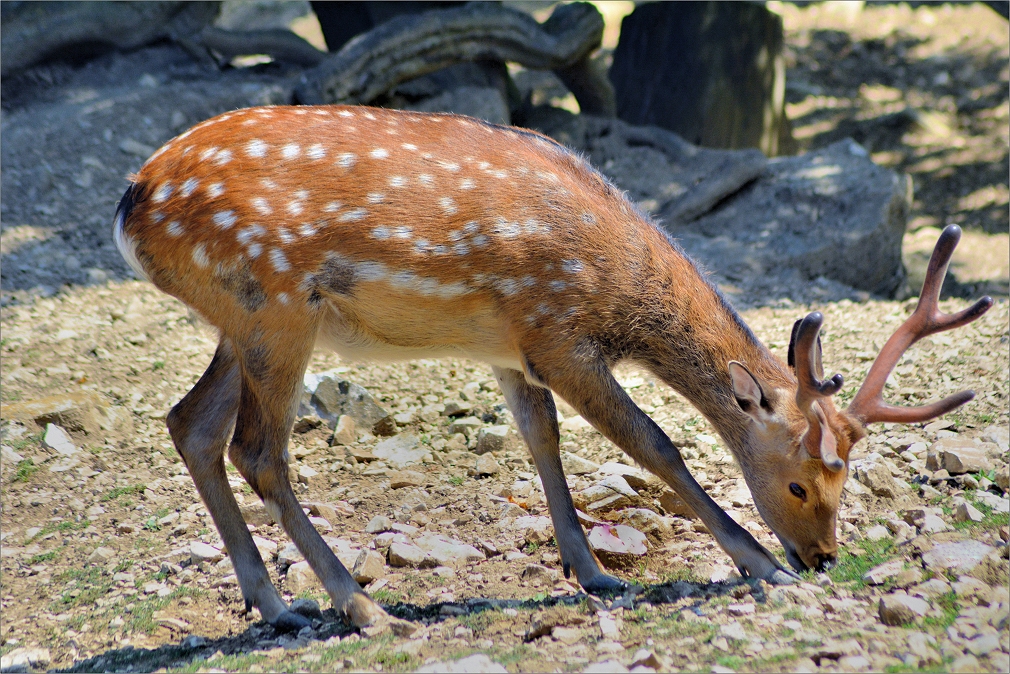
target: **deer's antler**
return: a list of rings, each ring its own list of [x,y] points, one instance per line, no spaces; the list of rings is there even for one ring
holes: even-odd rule
[[[833,395],[839,391],[844,381],[839,373],[826,380],[819,379],[823,376],[818,335],[824,316],[819,312],[813,312],[793,326],[793,347],[790,351],[798,384],[796,395],[797,406],[807,420],[808,428],[802,439],[802,443],[810,455],[821,459],[828,469],[836,472],[844,468],[845,462],[837,455],[837,445],[835,437],[828,427],[822,409],[815,401]]]
[[[994,303],[987,295],[971,306],[954,314],[942,314],[938,307],[939,294],[952,254],[960,239],[961,229],[955,225],[949,225],[943,230],[931,256],[922,290],[915,311],[888,340],[871,367],[863,383],[846,411],[865,425],[875,422],[920,422],[942,415],[971,400],[975,395],[973,391],[963,391],[930,404],[916,407],[897,407],[883,402],[882,393],[886,379],[903,354],[910,346],[923,337],[970,323],[985,313]]]

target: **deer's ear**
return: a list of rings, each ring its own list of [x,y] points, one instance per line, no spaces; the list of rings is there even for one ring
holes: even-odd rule
[[[768,411],[768,404],[759,381],[744,365],[736,361],[729,361],[728,368],[735,397],[742,411],[752,417],[755,421],[764,422]]]

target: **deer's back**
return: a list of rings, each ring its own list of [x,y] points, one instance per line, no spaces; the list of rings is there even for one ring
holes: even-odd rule
[[[322,325],[333,346],[365,355],[409,356],[459,349],[494,362],[513,353],[517,335],[543,330],[557,340],[568,326],[603,321],[636,287],[635,273],[647,253],[642,240],[654,234],[616,189],[577,157],[540,134],[488,124],[465,117],[342,107],[272,107],[240,110],[206,121],[168,143],[142,167],[117,219],[117,241],[156,285],[184,301],[225,332],[237,321],[272,312],[297,313]]]

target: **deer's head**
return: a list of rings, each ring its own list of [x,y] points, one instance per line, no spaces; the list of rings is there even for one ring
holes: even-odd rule
[[[836,410],[830,398],[844,384],[840,374],[824,380],[819,334],[823,318],[817,311],[795,323],[788,353],[788,364],[795,376],[795,385],[774,387],[756,377],[742,363],[729,362],[729,374],[738,404],[747,417],[744,444],[753,451],[742,452],[741,463],[757,509],[784,546],[789,563],[797,570],[824,569],[833,565],[837,555],[836,518],[852,446],[866,434],[866,427],[873,422],[919,423],[948,412],[974,397],[974,392],[967,390],[922,407],[895,407],[884,403],[881,396],[885,381],[903,353],[920,338],[969,323],[988,311],[993,301],[987,296],[957,314],[942,314],[937,307],[941,285],[952,254],[960,237],[960,229],[954,225],[946,227],[935,247],[916,310],[889,339],[868,372],[865,380],[846,411]]]

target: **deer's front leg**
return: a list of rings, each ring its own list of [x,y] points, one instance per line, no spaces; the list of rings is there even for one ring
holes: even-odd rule
[[[743,576],[761,578],[774,583],[789,583],[798,576],[782,567],[773,555],[721,509],[691,475],[677,448],[656,423],[637,407],[603,363],[587,363],[583,368],[570,368],[548,379],[552,387],[595,427],[636,461],[668,483],[703,521],[720,545],[731,557]]]
[[[271,583],[267,570],[246,526],[227,480],[223,458],[229,433],[234,425],[239,404],[240,388],[240,369],[230,341],[223,337],[209,367],[195,386],[170,412],[167,421],[170,433],[228,550],[248,608],[257,607],[265,620],[281,630],[296,630],[310,624],[309,620],[289,610]]]
[[[493,370],[522,435],[528,446],[542,481],[557,539],[566,578],[570,576],[570,570],[574,569],[579,582],[586,591],[594,593],[618,591],[627,587],[624,582],[603,572],[589,545],[576,513],[562,468],[559,449],[559,432],[554,401],[549,390],[528,384],[522,372],[494,367]]]

